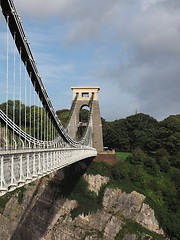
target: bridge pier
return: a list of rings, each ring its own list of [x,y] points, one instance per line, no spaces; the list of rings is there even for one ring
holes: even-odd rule
[[[103,150],[103,144],[102,129],[102,125],[100,113],[98,97],[98,93],[100,89],[99,87],[70,87],[73,91],[73,95],[72,106],[75,100],[76,101],[75,106],[74,113],[71,118],[71,120],[68,127],[68,134],[74,139],[78,138],[77,137],[78,128],[80,124],[80,119],[79,117],[81,109],[85,106],[86,106],[90,108],[92,107],[92,146],[96,149],[98,153],[102,152]],[[93,103],[91,100],[93,94]],[[91,102],[92,104],[92,106],[91,107]]]

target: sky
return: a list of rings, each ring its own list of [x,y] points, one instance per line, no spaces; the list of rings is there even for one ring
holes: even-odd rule
[[[101,116],[108,121],[112,121],[116,119],[124,118],[137,112],[148,114],[160,121],[172,114],[180,114],[180,65],[180,0],[74,0],[53,0],[49,1],[39,0],[13,0],[17,11],[21,17],[22,23],[39,71],[50,98],[56,110],[70,108],[72,99],[72,92],[71,87],[84,86],[100,86],[99,99]],[[0,23],[0,38],[5,40],[5,26]],[[0,54],[1,61],[6,60],[3,57],[3,52],[6,48],[2,48]],[[13,52],[13,46],[10,46],[10,52]],[[1,15],[0,21],[3,22]]]

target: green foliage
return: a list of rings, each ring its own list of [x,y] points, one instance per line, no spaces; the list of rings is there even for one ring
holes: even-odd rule
[[[0,197],[0,208],[4,209],[8,201],[4,196],[2,197]]]
[[[118,158],[124,161],[124,159],[125,161],[127,157],[132,155],[132,153],[130,152],[117,152],[115,153],[117,157]]]
[[[136,148],[139,147],[144,151],[148,152],[152,151],[156,151],[157,149],[162,148],[167,149],[168,153],[173,154],[176,152],[180,151],[180,115],[171,116],[163,121],[159,122],[153,118],[148,115],[141,113],[127,117],[126,119],[121,119],[110,122],[102,121],[103,127],[103,133],[104,145],[108,147],[117,151],[131,151]]]
[[[117,150],[126,151],[130,149],[130,145],[129,138],[127,130],[127,123],[125,119],[119,119],[121,120],[117,120],[111,123],[109,122],[104,122],[103,125],[103,137],[104,145],[110,148],[110,149],[113,148]]]
[[[150,156],[146,154],[140,149],[136,148],[130,156],[124,161],[119,161],[113,166],[107,165],[107,163],[101,162],[92,162],[87,171],[87,174],[94,174],[92,175],[100,174],[104,176],[108,176],[110,180],[107,187],[115,188],[119,188],[123,191],[128,193],[134,191],[134,190],[143,194],[146,196],[145,202],[152,207],[155,211],[155,215],[164,231],[167,233],[170,238],[180,238],[180,206],[179,202],[180,196],[180,170],[168,164],[168,171],[163,164],[163,160],[169,162],[173,156],[169,156],[168,152],[164,149],[158,149],[155,153]],[[176,161],[180,160],[180,154],[175,154]],[[93,203],[93,197],[90,193],[89,198]],[[153,239],[162,239],[157,237],[157,238],[153,236]],[[121,231],[118,236],[120,237],[122,233]],[[81,193],[83,191],[81,187],[80,189]],[[89,201],[85,199],[86,203]],[[121,152],[117,155],[120,156]],[[134,228],[137,229],[137,226]]]
[[[122,181],[120,180],[128,178],[130,171],[130,164],[127,164],[123,162],[124,163],[120,162],[117,162],[114,167],[112,172],[113,178],[117,181]]]
[[[101,176],[105,176],[110,177],[111,175],[111,171],[112,167],[109,163],[103,162],[92,162],[86,172],[87,174],[94,175],[100,174]]]
[[[22,204],[24,193],[25,189],[26,190],[24,186],[20,188],[18,194],[18,203],[21,204]]]
[[[129,160],[131,164],[143,165],[144,162],[146,157],[143,151],[138,147],[136,148],[132,151],[132,155],[128,157],[128,161]]]
[[[180,152],[176,153],[174,156],[170,156],[169,161],[171,166],[175,167],[176,168],[180,169]]]
[[[134,221],[129,219],[124,219],[122,220],[126,222],[125,223],[122,227],[122,228],[115,238],[115,240],[119,240],[123,239],[124,235],[127,234],[137,234],[135,235],[139,238],[137,239],[142,239],[141,237],[146,235],[146,238],[143,239],[161,240],[165,239],[165,237],[161,235],[155,233],[141,226],[141,225]]]
[[[25,104],[21,104],[23,103],[18,100],[16,100],[13,102],[12,100],[8,100],[8,116],[12,121],[13,119],[13,107],[14,105],[15,117],[15,123],[19,126],[20,123],[19,118],[21,112],[21,127],[24,131],[25,129],[25,110],[26,108],[26,131],[29,135],[30,131],[30,121],[31,123],[31,135],[34,136],[34,114],[35,116],[35,135],[37,138],[38,124],[38,119],[41,119],[41,111],[42,113],[42,127],[41,125],[41,121],[39,121],[39,129],[42,129],[42,137],[44,140],[44,133],[46,137],[47,135],[47,129],[48,127],[48,139],[50,140],[52,139],[51,132],[51,124],[49,120],[48,125],[47,127],[47,124],[47,116],[44,109],[33,105],[33,106],[30,107],[28,106],[25,107]],[[5,114],[6,112],[6,102],[1,104],[0,103],[0,108]],[[44,123],[44,122],[46,122],[45,126]]]
[[[0,198],[0,208],[3,209],[4,209],[9,200],[15,195],[17,195],[18,203],[21,204],[23,200],[24,192],[26,190],[24,186],[22,187],[17,189],[11,192],[5,193],[7,194],[1,197]]]
[[[145,186],[145,184],[147,181],[146,175],[142,166],[140,165],[136,165],[132,167],[131,166],[131,171],[129,175],[130,179],[136,187],[140,188],[144,188]]]
[[[56,111],[56,113],[58,117],[63,125],[63,126],[67,126],[66,125],[69,119],[70,113],[71,112],[67,109],[62,109],[64,110],[60,110]]]
[[[156,160],[160,167],[160,170],[164,172],[168,172],[170,168],[169,158],[169,154],[168,153],[165,149],[161,148],[157,150],[155,154]]]
[[[78,215],[83,213],[83,214],[87,215],[89,213],[96,212],[97,210],[102,208],[102,200],[105,187],[106,186],[102,186],[98,196],[97,196],[95,192],[88,190],[88,184],[86,180],[82,177],[77,184],[71,193],[69,197],[69,199],[77,200],[78,204],[77,208],[76,208],[71,211],[71,215],[73,219],[78,216]]]
[[[145,168],[148,174],[152,175],[153,176],[158,176],[159,174],[159,167],[156,163],[156,161],[153,157],[149,156],[146,156],[144,163]]]
[[[137,147],[139,147],[145,150],[154,150],[154,146],[152,146],[152,144],[155,140],[154,134],[156,130],[158,124],[157,120],[156,120],[148,115],[140,113],[139,113],[126,118],[127,122],[127,126],[128,134],[130,139],[131,149],[133,149]]]
[[[159,127],[157,130],[157,137],[159,144],[159,146],[164,148],[170,153],[174,153],[180,150],[180,115],[173,115],[175,116],[170,116],[166,119],[162,121],[159,123]]]
[[[85,123],[88,122],[90,111],[86,109],[81,108],[83,109],[80,110],[79,117],[79,122]]]

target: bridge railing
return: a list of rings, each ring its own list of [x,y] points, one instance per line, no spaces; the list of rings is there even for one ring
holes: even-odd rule
[[[20,150],[12,151],[7,153],[7,151],[1,153],[0,158],[0,162],[1,166],[0,171],[0,196],[1,196],[8,192],[15,190],[15,189],[38,179],[64,167],[81,160],[84,159],[95,156],[97,154],[95,149],[89,148],[88,147],[83,149],[81,148],[70,148],[44,149],[24,150],[25,151]]]

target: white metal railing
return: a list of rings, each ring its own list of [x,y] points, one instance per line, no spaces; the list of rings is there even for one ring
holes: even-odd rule
[[[15,189],[33,181],[57,170],[76,162],[87,158],[97,156],[97,151],[92,148],[84,148],[86,149],[78,148],[60,148],[52,149],[45,149],[23,150],[25,151],[20,150],[6,151],[2,152],[0,156],[0,162],[1,166],[0,175],[0,196],[1,196],[8,192],[15,190]]]

